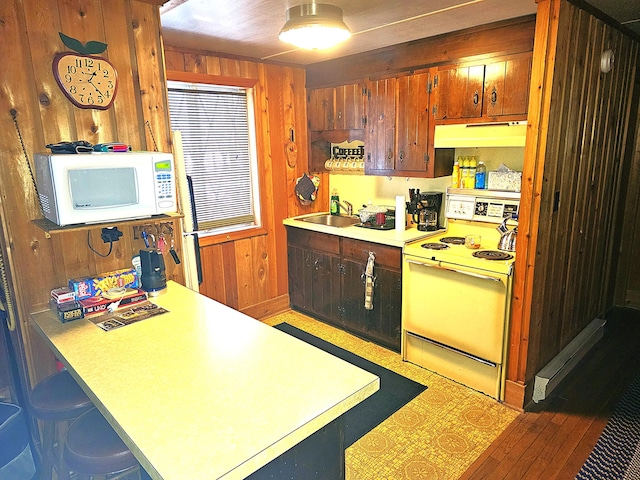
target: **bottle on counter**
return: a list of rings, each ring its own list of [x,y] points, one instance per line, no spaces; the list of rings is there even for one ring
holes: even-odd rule
[[[330,214],[333,215],[339,215],[340,213],[339,197],[337,189],[333,188],[331,195],[330,204]]]
[[[467,183],[466,188],[471,189],[475,188],[475,176],[476,172],[477,160],[475,156],[471,156],[469,162],[469,169],[467,177]]]
[[[480,161],[477,166],[475,176],[475,189],[484,189],[487,187],[486,176],[486,167],[482,161]]]
[[[468,188],[468,182],[469,168],[470,162],[469,157],[463,157],[463,160],[460,171],[461,172],[460,177],[460,188]]]
[[[451,187],[454,188],[460,188],[460,161],[461,157],[457,157],[459,159],[454,161],[452,176],[452,180]]]

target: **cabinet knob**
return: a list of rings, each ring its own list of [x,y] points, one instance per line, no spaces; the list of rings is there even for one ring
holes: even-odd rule
[[[476,91],[473,96],[473,103],[476,107],[479,103],[479,95],[478,91]]]
[[[495,106],[497,102],[497,91],[494,85],[490,98],[491,104],[493,106]]]
[[[387,153],[387,160],[392,160],[393,156],[393,152],[391,148],[390,147]]]
[[[405,156],[404,152],[405,151],[401,150],[400,149],[399,156],[400,161],[403,161]]]

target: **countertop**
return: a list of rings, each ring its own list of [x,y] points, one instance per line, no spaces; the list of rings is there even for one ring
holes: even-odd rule
[[[442,229],[430,232],[420,231],[414,226],[399,232],[394,229],[388,230],[380,230],[355,226],[339,227],[321,225],[303,221],[302,218],[329,212],[318,212],[312,214],[304,215],[288,218],[283,221],[284,225],[340,236],[348,238],[398,247],[402,248],[407,243],[439,234],[445,231]]]
[[[85,318],[62,324],[49,310],[31,315],[32,324],[75,378],[154,479],[243,479],[380,389],[378,377],[174,282],[168,282],[167,292],[150,300],[170,312],[106,332]]]

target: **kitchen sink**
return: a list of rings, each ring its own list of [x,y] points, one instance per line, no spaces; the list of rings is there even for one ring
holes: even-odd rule
[[[345,227],[353,225],[360,222],[359,218],[350,216],[342,216],[326,214],[320,214],[302,218],[300,220],[307,222],[323,225],[337,227]]]

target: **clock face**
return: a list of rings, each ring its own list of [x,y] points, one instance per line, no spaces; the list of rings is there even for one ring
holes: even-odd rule
[[[114,100],[117,90],[117,73],[113,65],[102,57],[78,54],[69,52],[56,55],[53,64],[53,74],[60,88],[71,102],[79,108],[108,109]]]

